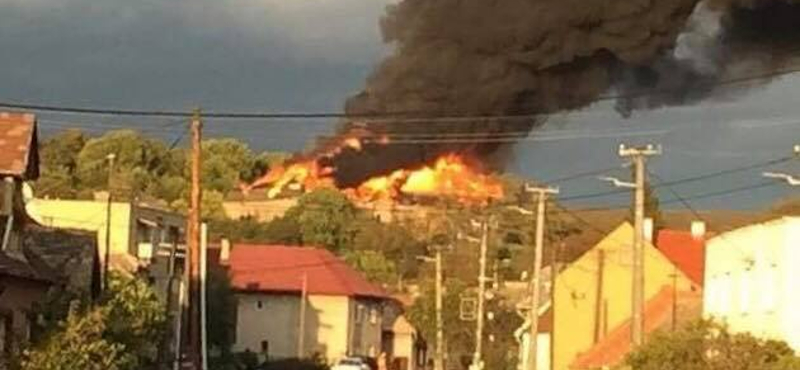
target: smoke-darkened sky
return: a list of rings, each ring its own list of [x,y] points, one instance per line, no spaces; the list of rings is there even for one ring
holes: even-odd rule
[[[0,0],[0,100],[53,104],[158,109],[185,109],[199,105],[212,110],[282,111],[321,111],[340,110],[345,100],[363,87],[365,78],[390,49],[382,44],[378,23],[386,2],[375,0],[141,0]],[[653,161],[654,169],[666,178],[675,179],[758,162],[788,153],[793,142],[800,140],[800,108],[795,102],[800,78],[786,77],[728,101],[709,101],[692,106],[636,112],[630,119],[622,119],[609,104],[600,104],[576,113],[555,117],[545,126],[541,141],[529,141],[518,144],[512,170],[546,179],[616,164],[615,147],[620,141],[649,139],[665,144],[666,155]],[[323,121],[284,123],[209,123],[209,135],[242,137],[259,149],[299,150],[329,127]],[[789,193],[787,189],[772,188],[699,202],[698,207],[728,208],[757,207]],[[755,171],[677,189],[688,195],[748,185],[762,181]],[[96,130],[95,118],[50,116],[41,124],[45,129],[62,128],[71,121]],[[591,179],[564,184],[564,192],[581,193],[605,190],[604,185]],[[619,133],[659,131],[636,139],[619,138]],[[173,137],[176,133],[152,129],[150,133]],[[118,119],[113,125],[134,123],[132,119]],[[800,165],[788,168],[800,171]]]

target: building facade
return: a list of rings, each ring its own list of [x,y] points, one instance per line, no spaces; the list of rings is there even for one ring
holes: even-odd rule
[[[36,221],[45,226],[83,230],[96,233],[100,258],[103,264],[106,253],[106,232],[110,224],[110,256],[111,268],[132,272],[138,269],[162,262],[168,258],[175,247],[178,260],[182,259],[185,248],[184,234],[186,219],[182,214],[155,206],[133,202],[111,202],[110,220],[107,215],[108,207],[107,201],[101,199],[93,200],[70,200],[33,198],[27,201],[27,211]]]
[[[800,262],[800,217],[785,217],[771,221],[748,226],[719,235],[708,242],[705,271],[704,316],[725,323],[732,332],[746,332],[762,338],[786,341],[795,351],[800,351],[800,310],[800,297],[795,289],[800,283],[800,271],[797,267]]]
[[[318,357],[331,362],[346,356],[362,356],[377,358],[382,348],[383,308],[388,298],[382,289],[367,282],[362,276],[326,250],[312,248],[237,244],[232,246],[232,251],[220,253],[229,256],[229,261],[220,261],[227,264],[237,299],[237,312],[234,351],[258,353],[262,359],[278,359],[304,357]]]
[[[626,221],[605,237],[591,249],[556,275],[553,297],[554,321],[552,370],[583,368],[576,362],[582,355],[590,352],[619,328],[629,324],[631,313],[632,251],[633,227]],[[680,258],[671,258],[666,254],[674,251],[660,250],[648,241],[644,249],[645,282],[644,289],[645,300],[650,301],[666,288],[673,288],[678,292],[701,291],[702,281],[693,281],[688,275],[686,266],[679,262]],[[629,337],[626,337],[625,348],[630,348]],[[703,259],[700,252],[692,260]],[[680,248],[674,248],[680,254]],[[684,250],[695,250],[688,247]]]

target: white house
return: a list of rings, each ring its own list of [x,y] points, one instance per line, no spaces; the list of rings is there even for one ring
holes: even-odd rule
[[[800,282],[800,217],[785,217],[764,223],[752,225],[719,235],[708,241],[706,252],[704,304],[704,316],[725,323],[734,332],[748,332],[758,337],[786,341],[795,351],[800,351],[800,294],[796,293]]]
[[[228,251],[224,242],[219,263],[228,265],[231,283],[237,298],[236,330],[233,348],[238,352],[250,351],[269,359],[318,356],[331,362],[349,355],[377,358],[382,350],[382,327],[383,308],[389,298],[383,289],[368,282],[365,278],[327,250],[289,246],[236,244]]]

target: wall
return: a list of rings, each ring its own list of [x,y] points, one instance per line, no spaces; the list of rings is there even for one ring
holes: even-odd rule
[[[796,329],[800,323],[800,314],[797,310],[800,300],[795,289],[800,280],[800,273],[796,267],[800,262],[800,218],[786,218],[750,226],[717,236],[708,242],[706,260],[706,288],[704,294],[704,316],[725,322],[733,332],[748,332],[760,337],[787,341],[796,351],[800,349],[800,333]]]
[[[536,363],[537,369],[545,370],[550,369],[551,345],[551,333],[544,333],[540,332],[537,337],[537,354]],[[528,345],[530,334],[530,330],[522,335],[522,340],[519,344],[519,364],[527,364],[529,351]]]
[[[296,357],[297,351],[297,335],[299,324],[300,296],[295,295],[237,294],[238,303],[235,342],[233,350],[239,353],[248,350],[257,353],[261,353],[261,341],[268,341],[269,347],[269,356],[273,358],[287,358]],[[262,308],[257,308],[260,300]]]
[[[577,355],[590,349],[595,343],[595,331],[598,331],[598,342],[606,334],[631,318],[631,291],[632,271],[631,267],[633,227],[626,222],[608,235],[595,246],[556,277],[554,307],[555,312],[553,369],[558,370],[566,370]],[[675,273],[679,291],[690,290],[692,285],[690,280],[675,268],[673,264],[654,247],[648,243],[645,247],[645,300],[649,299],[658,293],[664,285],[671,285]],[[603,255],[602,279],[600,279],[600,250]]]
[[[223,208],[227,216],[232,219],[239,219],[247,217],[251,217],[264,222],[280,217],[290,208],[297,204],[297,198],[288,198],[284,199],[280,199],[260,201],[228,201],[223,203]]]
[[[381,349],[383,311],[382,302],[370,299],[350,299],[350,306],[351,340],[349,354],[377,358],[380,353]]]
[[[350,308],[351,302],[349,297],[337,296],[309,295],[308,300],[308,306],[307,313],[315,312],[316,325],[307,324],[307,328],[311,331],[310,335],[316,337],[315,341],[306,340],[306,345],[310,346],[309,353],[317,352],[330,361],[334,361],[348,354],[348,345],[351,332],[351,312]]]
[[[47,286],[42,284],[22,279],[18,279],[6,276],[0,276],[0,300],[0,312],[11,312],[13,319],[13,328],[16,339],[20,339],[24,341],[28,339],[30,323],[29,324],[27,313],[32,307],[34,303],[41,300],[45,297],[47,290]],[[17,347],[16,343],[11,346]]]
[[[347,355],[377,355],[381,347],[381,303],[373,300],[358,300],[343,296],[310,295],[307,300],[304,345],[304,353],[309,356],[318,354],[332,362]],[[300,306],[300,295],[252,294],[238,294],[237,327],[234,351],[242,351],[249,350],[257,353],[261,352],[261,342],[265,340],[269,342],[269,355],[274,358],[296,357],[298,338]],[[359,304],[363,307],[364,313],[360,318],[360,325],[356,322]],[[375,311],[375,321],[371,318],[370,309]],[[263,308],[259,309],[257,305],[260,300]]]
[[[95,201],[32,199],[26,206],[29,215],[35,220],[44,226],[92,231],[97,233],[98,251],[101,263],[105,260],[106,242],[106,217],[107,207],[105,202]],[[111,254],[128,254],[131,248],[131,208],[129,203],[113,203],[111,215]]]

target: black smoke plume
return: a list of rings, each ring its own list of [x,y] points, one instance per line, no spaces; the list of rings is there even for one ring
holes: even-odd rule
[[[388,8],[381,25],[385,41],[395,47],[395,53],[383,61],[367,81],[364,90],[347,101],[345,111],[355,116],[390,115],[395,118],[351,120],[342,124],[341,135],[358,130],[388,137],[393,144],[367,143],[361,151],[347,150],[320,160],[333,168],[339,186],[354,186],[372,176],[425,163],[446,152],[460,152],[479,160],[492,169],[501,169],[514,138],[525,136],[544,121],[545,114],[583,108],[600,97],[614,94],[618,110],[624,117],[640,109],[650,109],[669,105],[690,104],[717,94],[731,94],[744,87],[719,83],[729,78],[783,68],[800,46],[800,1],[764,0],[688,0],[405,0]]]

